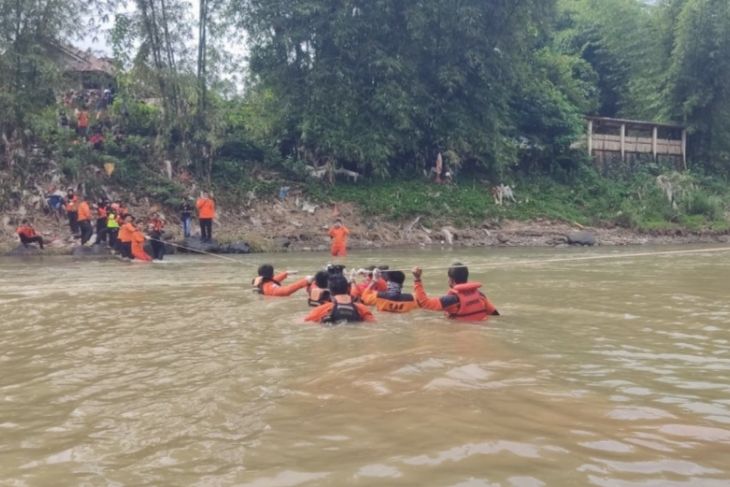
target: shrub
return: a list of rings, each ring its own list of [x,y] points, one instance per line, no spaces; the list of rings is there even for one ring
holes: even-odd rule
[[[700,190],[694,190],[688,194],[683,204],[685,211],[690,215],[700,215],[705,217],[711,221],[719,220],[723,218],[723,207],[721,199],[716,196],[708,194]]]

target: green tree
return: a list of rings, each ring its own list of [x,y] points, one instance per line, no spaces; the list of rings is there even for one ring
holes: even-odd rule
[[[517,85],[529,75],[530,52],[550,16],[552,2],[538,1],[511,2],[496,0],[423,0],[416,2],[401,0],[304,0],[259,2],[242,0],[232,2],[251,38],[251,61],[252,81],[257,88],[272,92],[283,120],[277,124],[282,130],[278,135],[282,154],[303,158],[312,163],[336,162],[381,175],[404,168],[416,169],[430,163],[438,150],[453,152],[461,160],[491,168],[514,161],[515,154],[512,136],[515,123],[510,104]]]
[[[730,4],[723,0],[686,0],[678,18],[666,93],[668,104],[668,116],[684,122],[692,135],[691,139],[695,156],[708,162],[710,168],[726,172],[730,171],[730,88],[728,81],[730,77]]]

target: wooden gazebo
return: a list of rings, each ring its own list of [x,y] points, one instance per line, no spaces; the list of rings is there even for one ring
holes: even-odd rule
[[[587,121],[587,149],[590,157],[598,156],[602,161],[608,155],[620,154],[621,160],[625,161],[629,156],[642,154],[651,155],[656,160],[661,156],[670,156],[680,159],[685,169],[687,165],[687,132],[685,128],[679,125],[611,118],[588,116]]]

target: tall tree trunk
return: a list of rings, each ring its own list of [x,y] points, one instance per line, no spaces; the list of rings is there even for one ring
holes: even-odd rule
[[[207,0],[200,0],[199,23],[198,57],[197,62],[198,94],[198,118],[201,123],[203,121],[206,106],[207,86],[206,71],[207,73],[207,32],[208,10],[208,4]]]

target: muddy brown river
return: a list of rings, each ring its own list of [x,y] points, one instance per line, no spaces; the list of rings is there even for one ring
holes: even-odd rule
[[[75,261],[68,258],[0,260],[0,486],[104,485],[291,486],[393,485],[454,487],[572,485],[623,486],[730,486],[730,251],[636,257],[628,254],[673,249],[635,249],[543,250],[393,251],[351,254],[348,265],[386,263],[394,267],[425,266],[424,285],[431,295],[447,290],[444,266],[457,259],[466,261],[504,316],[479,326],[452,323],[432,311],[400,316],[379,315],[375,325],[326,328],[301,323],[308,310],[302,293],[288,299],[267,299],[250,292],[248,284],[257,265],[270,260],[280,269],[314,270],[329,259],[320,253],[238,257],[236,263],[207,257],[174,256],[157,265]]]

